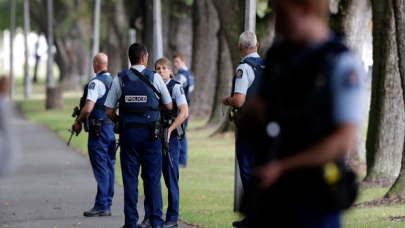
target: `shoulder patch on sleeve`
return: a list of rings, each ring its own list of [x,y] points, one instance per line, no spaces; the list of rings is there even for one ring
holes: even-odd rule
[[[184,90],[182,86],[180,86],[180,90],[181,94],[185,95],[183,94],[185,94]]]
[[[239,69],[236,74],[236,78],[241,79],[243,75],[243,70],[241,69]]]
[[[88,90],[94,90],[95,88],[95,84],[96,86],[95,82],[91,82],[88,88],[90,89]]]
[[[360,85],[360,81],[361,79],[359,75],[355,70],[351,70],[345,75],[344,84],[345,87],[348,88],[356,87]]]

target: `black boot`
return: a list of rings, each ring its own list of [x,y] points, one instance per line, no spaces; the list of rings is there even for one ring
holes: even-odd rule
[[[236,221],[232,223],[233,226],[237,228],[248,228],[247,220],[246,218],[240,221]]]
[[[178,225],[177,221],[165,221],[164,226],[163,224],[163,228],[177,228],[178,226]]]
[[[94,208],[88,211],[86,211],[82,214],[86,217],[92,217],[107,216],[111,216],[111,211],[101,210],[99,210]]]
[[[152,226],[149,220],[150,219],[144,219],[142,223],[138,224],[138,228],[151,228]]]

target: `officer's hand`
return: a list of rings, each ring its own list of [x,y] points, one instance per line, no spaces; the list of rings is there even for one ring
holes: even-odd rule
[[[264,190],[269,188],[277,182],[278,180],[283,174],[281,163],[277,161],[275,161],[259,167],[254,170],[255,175],[260,179],[259,189],[260,188]]]
[[[224,96],[222,99],[222,103],[227,106],[228,106],[227,102],[226,101],[228,97],[229,96]]]
[[[82,129],[82,125],[80,124],[76,121],[72,126],[72,128],[74,128],[75,133],[79,134],[80,133]]]

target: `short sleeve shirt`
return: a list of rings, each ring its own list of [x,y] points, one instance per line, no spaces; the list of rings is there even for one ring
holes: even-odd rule
[[[253,83],[255,79],[255,76],[254,71],[250,65],[246,64],[241,64],[237,67],[236,72],[235,91],[233,92],[246,95],[248,90]],[[243,58],[242,61],[250,57],[257,58],[261,57],[256,53],[252,53]]]
[[[187,100],[186,99],[184,90],[182,86],[182,85],[177,84],[173,87],[172,98],[172,99],[176,101],[177,107],[181,106],[182,105],[187,104]],[[172,80],[170,80],[166,82],[166,86],[170,81]]]
[[[95,79],[93,79],[88,85],[88,92],[86,100],[91,100],[89,101],[97,102],[97,100],[103,97],[107,91],[107,89],[104,83],[99,80]],[[109,75],[108,72],[107,74]]]
[[[105,106],[109,108],[116,108],[118,102],[120,98],[122,93],[121,86],[120,78],[119,77],[115,77],[112,84],[111,89],[106,99]],[[164,105],[168,104],[172,102],[172,100],[169,93],[165,83],[164,82],[162,78],[159,74],[155,73],[154,78],[153,84],[156,89],[161,93],[161,98],[160,103],[164,104]],[[146,67],[142,65],[134,65],[136,66],[132,66],[132,67],[140,72],[142,72]],[[159,97],[155,94],[157,98]]]
[[[187,87],[188,85],[188,80],[186,76],[180,73],[178,73],[177,75],[176,73],[176,77],[175,79],[182,84],[183,88]],[[186,67],[182,68],[185,70],[188,70],[188,68]]]
[[[338,124],[354,124],[361,125],[364,114],[364,83],[366,79],[366,75],[362,66],[358,59],[349,50],[339,55],[335,66],[332,71],[331,80],[332,110],[333,120]]]

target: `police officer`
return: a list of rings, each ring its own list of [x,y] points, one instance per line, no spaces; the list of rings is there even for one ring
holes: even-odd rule
[[[76,133],[80,133],[82,129],[82,124],[85,122],[89,129],[84,129],[89,131],[88,144],[88,152],[93,170],[98,186],[94,207],[89,211],[84,211],[84,216],[88,217],[103,216],[111,216],[111,208],[114,191],[115,176],[114,172],[115,160],[111,161],[110,158],[113,154],[116,146],[115,141],[115,136],[113,130],[113,123],[106,115],[104,104],[106,98],[113,78],[107,71],[108,59],[104,53],[98,53],[93,60],[93,65],[94,71],[97,75],[85,86],[84,93],[80,103],[81,114],[72,126]]]
[[[124,202],[125,224],[124,228],[133,228],[137,227],[139,217],[137,209],[138,193],[138,178],[140,167],[142,167],[142,171],[141,176],[144,184],[145,200],[151,202],[149,211],[150,215],[149,219],[152,227],[157,228],[162,227],[164,222],[162,218],[163,214],[163,203],[160,179],[161,179],[162,161],[162,147],[159,135],[160,110],[168,111],[172,109],[172,100],[165,84],[160,75],[150,69],[146,68],[148,60],[148,54],[146,46],[140,43],[134,43],[129,48],[128,54],[132,67],[117,74],[119,76],[115,78],[105,104],[108,116],[119,126],[121,146],[121,165],[124,188]],[[114,109],[119,101],[119,118]]]
[[[188,116],[188,105],[186,100],[185,93],[180,83],[171,79],[173,78],[171,61],[166,58],[162,58],[156,61],[155,66],[156,71],[160,74],[165,82],[173,101],[173,110],[162,112],[162,118],[170,119],[175,118],[174,122],[172,124],[168,129],[170,153],[163,156],[162,170],[166,186],[168,190],[168,206],[166,214],[166,220],[163,227],[166,228],[173,228],[178,227],[177,222],[179,218],[179,205],[180,195],[178,182],[179,180],[179,165],[180,143],[176,129],[185,121]],[[145,201],[145,220],[137,227],[142,228],[146,228],[150,227],[149,216],[149,201]]]
[[[192,72],[188,68],[186,65],[186,56],[182,53],[178,53],[174,55],[173,60],[174,65],[178,72],[176,75],[175,79],[181,83],[187,100],[188,106],[190,106],[190,101],[192,94],[194,90],[194,77]],[[185,135],[183,140],[179,142],[181,143],[180,152],[179,167],[184,169],[187,165],[187,149],[188,151],[187,139],[186,135]],[[186,130],[188,122],[188,118],[184,121],[185,128]]]
[[[337,36],[330,31],[328,25],[328,1],[320,0],[276,0],[276,32],[284,39],[275,44],[268,52],[266,67],[258,96],[248,108],[252,115],[248,114],[241,121],[243,129],[251,129],[252,136],[249,140],[252,146],[257,148],[260,166],[254,171],[259,180],[252,205],[248,209],[249,227],[263,227],[267,226],[295,228],[340,228],[340,211],[349,207],[355,198],[356,192],[354,174],[345,168],[343,159],[350,147],[358,127],[362,122],[362,84],[365,77],[361,64]]]
[[[250,31],[246,31],[240,35],[239,42],[239,49],[240,53],[243,58],[235,73],[233,80],[233,87],[231,96],[226,96],[222,98],[222,103],[227,106],[230,106],[234,108],[233,113],[238,114],[242,112],[245,101],[251,99],[251,98],[255,92],[254,89],[260,82],[262,73],[261,68],[265,64],[265,60],[258,55],[257,50],[259,46],[256,35]],[[253,153],[248,147],[247,141],[242,136],[239,129],[237,133],[235,145],[236,147],[236,154],[239,166],[243,189],[244,189],[245,193],[249,191],[249,186],[253,177],[252,170],[255,164]],[[234,222],[232,226],[239,227],[245,227],[247,221],[243,220]]]

